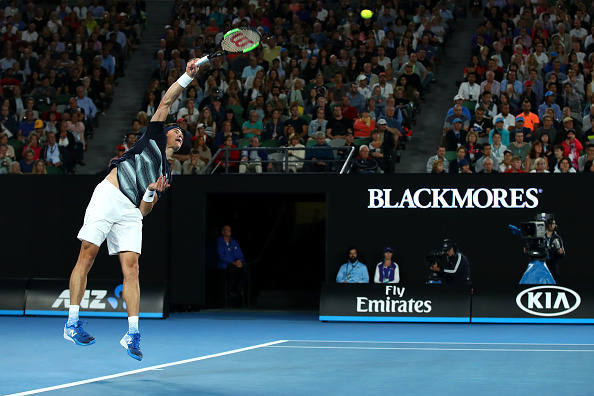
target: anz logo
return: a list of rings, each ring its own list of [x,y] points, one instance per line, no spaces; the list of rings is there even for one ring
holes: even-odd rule
[[[581,299],[578,293],[570,289],[563,287],[551,285],[528,288],[517,295],[516,302],[519,308],[528,313],[536,316],[549,317],[560,316],[565,315],[577,309],[580,305]]]
[[[107,308],[104,300],[108,293],[108,290],[86,290],[80,303],[80,307],[86,309],[96,309],[103,310]],[[52,303],[52,308],[56,309],[61,308],[62,304],[65,308],[69,308],[70,294],[68,289],[62,291],[58,298]],[[123,284],[120,284],[115,288],[114,293],[115,297],[107,297],[107,301],[114,310],[118,308],[123,288]],[[126,303],[122,300],[122,306],[125,311],[126,308]]]

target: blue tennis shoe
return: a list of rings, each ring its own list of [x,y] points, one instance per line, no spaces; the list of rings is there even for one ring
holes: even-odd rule
[[[71,341],[77,345],[84,346],[92,345],[96,342],[95,338],[90,335],[83,329],[83,325],[85,325],[88,323],[81,320],[79,320],[73,325],[69,326],[66,324],[64,328],[64,339]]]
[[[123,347],[127,349],[128,355],[133,358],[140,361],[144,357],[140,349],[139,344],[141,337],[139,333],[134,333],[132,334],[128,333],[121,339],[120,343]]]

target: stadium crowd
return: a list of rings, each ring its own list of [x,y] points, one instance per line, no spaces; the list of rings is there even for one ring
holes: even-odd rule
[[[453,106],[445,117],[442,138],[435,155],[427,161],[427,173],[553,173],[594,172],[594,86],[591,81],[594,70],[594,29],[592,25],[594,10],[591,3],[580,0],[566,1],[526,0],[520,3],[512,0],[490,0],[481,11],[480,3],[471,1],[469,7],[474,16],[482,18],[470,43],[469,61],[463,72],[463,80],[457,83],[458,91],[453,100]]]
[[[168,86],[176,81],[189,59],[201,57],[214,51],[226,32],[237,27],[259,30],[263,44],[248,54],[232,54],[212,59],[208,68],[188,87],[171,108],[169,120],[178,124],[186,137],[183,147],[170,160],[175,174],[200,174],[209,162],[220,171],[243,172],[259,172],[276,170],[318,172],[336,171],[348,157],[348,148],[353,147],[351,172],[372,173],[393,173],[399,153],[409,139],[416,115],[437,72],[436,68],[454,20],[463,13],[454,3],[427,1],[423,5],[413,2],[316,2],[246,1],[175,1],[170,20],[154,54],[153,73],[144,94],[141,109],[133,123],[140,127],[127,136],[131,143],[142,132]],[[277,147],[287,147],[288,166],[280,166],[281,160],[273,153]],[[362,19],[360,13],[361,9],[371,9],[374,15],[371,19]],[[243,149],[216,154],[219,148]],[[304,148],[316,146],[318,150],[305,152]]]
[[[75,174],[77,166],[85,166],[84,155],[94,130],[99,125],[98,116],[109,108],[119,78],[123,77],[126,60],[139,43],[143,15],[138,1],[112,1],[109,6],[94,0],[90,5],[81,0],[75,3],[64,0],[58,5],[36,4],[31,0],[3,2],[0,6],[0,39],[3,43],[0,58],[0,173]]]

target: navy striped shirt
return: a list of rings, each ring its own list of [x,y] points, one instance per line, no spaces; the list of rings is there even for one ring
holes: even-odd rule
[[[149,184],[156,182],[159,176],[164,175],[171,182],[171,173],[170,166],[166,156],[167,136],[163,130],[164,122],[150,122],[144,135],[120,158],[112,162],[109,171],[115,167],[118,169],[117,174],[120,191],[136,206],[139,207],[143,196]],[[163,192],[157,192],[160,198]]]

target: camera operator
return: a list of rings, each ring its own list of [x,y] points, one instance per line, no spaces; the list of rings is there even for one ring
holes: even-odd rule
[[[559,261],[565,254],[562,238],[557,234],[556,230],[557,226],[556,221],[553,215],[548,215],[545,220],[547,225],[546,236],[545,238],[548,252],[548,258],[546,262],[548,267],[557,283],[559,282]]]
[[[436,262],[430,267],[431,270],[439,274],[444,281],[444,283],[461,284],[471,284],[470,266],[469,262],[465,255],[457,251],[457,247],[455,243],[448,239],[443,240],[443,251],[446,255],[446,259],[443,265],[441,265]]]

